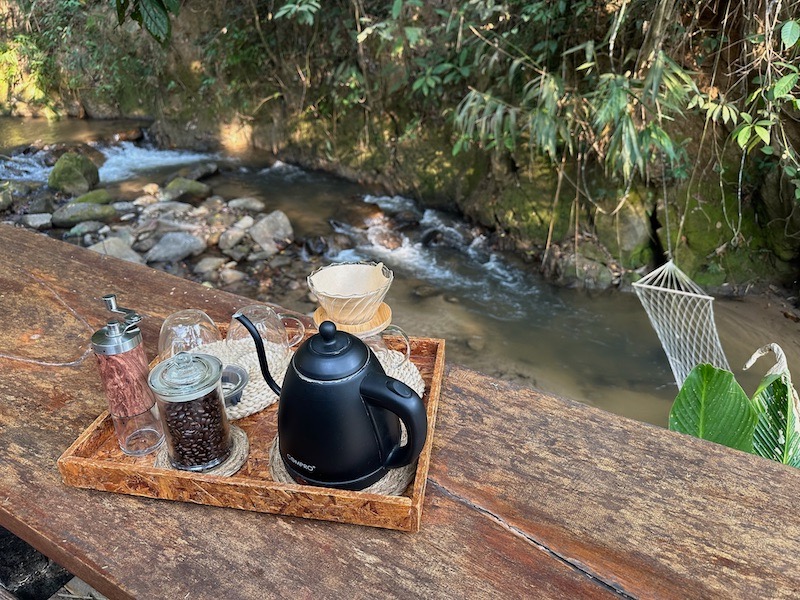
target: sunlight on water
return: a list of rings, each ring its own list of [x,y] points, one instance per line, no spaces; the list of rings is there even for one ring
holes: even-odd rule
[[[219,155],[175,150],[164,150],[148,147],[142,147],[130,142],[121,142],[112,146],[98,148],[106,157],[106,161],[99,169],[101,182],[118,182],[153,169],[158,169],[171,166],[183,166],[216,159]]]
[[[111,145],[97,145],[96,147],[107,159],[99,169],[100,182],[111,183],[118,182],[152,170],[167,167],[177,167],[217,159],[219,155],[172,150],[162,150],[152,147],[143,147],[130,142],[121,142]],[[23,180],[33,182],[46,182],[53,167],[45,164],[46,152],[39,152],[34,154],[22,154],[0,163],[0,179]]]

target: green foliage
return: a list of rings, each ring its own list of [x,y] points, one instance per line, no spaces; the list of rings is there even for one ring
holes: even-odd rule
[[[749,362],[748,366],[769,348],[779,355],[779,363],[766,374],[751,400],[747,397],[730,372],[707,364],[698,365],[687,377],[671,409],[669,420],[669,429],[753,453],[762,457],[800,468],[800,401],[792,385],[782,352],[778,346],[771,345],[758,351]]]
[[[517,16],[510,11],[490,11],[487,3],[479,13],[490,17],[489,22],[473,24],[470,29],[484,47],[476,49],[476,62],[483,74],[493,75],[481,89],[473,87],[456,109],[455,124],[462,133],[457,150],[463,149],[465,140],[472,140],[487,148],[512,151],[524,145],[530,152],[543,154],[557,164],[563,155],[581,160],[594,159],[605,164],[608,173],[629,182],[636,174],[646,176],[650,164],[664,162],[677,166],[684,160],[681,145],[670,137],[663,122],[684,110],[690,94],[696,93],[696,87],[690,74],[660,49],[647,58],[633,52],[617,53],[614,45],[626,19],[619,14],[609,22],[605,4],[600,2],[527,2]],[[606,21],[611,30],[596,25]]]
[[[285,3],[275,14],[275,19],[282,19],[284,18],[294,20],[301,24],[310,26],[314,24],[315,17],[321,7],[319,2],[315,0],[293,0]]]
[[[708,364],[701,364],[694,368],[687,377],[671,409],[669,419],[669,429],[749,452],[753,450],[753,435],[757,417],[756,412],[747,396],[729,371],[720,369]]]
[[[180,8],[180,0],[115,0],[117,17],[119,24],[123,24],[127,18],[133,19],[158,42],[165,46],[169,41],[171,36],[171,25],[170,14],[178,15]]]

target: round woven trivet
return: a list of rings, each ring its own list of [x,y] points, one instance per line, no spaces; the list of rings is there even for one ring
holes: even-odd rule
[[[417,464],[415,460],[412,464],[388,471],[386,475],[378,481],[370,486],[358,491],[383,495],[400,496],[414,479]],[[270,471],[272,479],[276,482],[281,483],[293,484],[297,483],[287,471],[278,449],[279,437],[276,435],[270,448]]]
[[[243,391],[240,401],[236,405],[224,407],[229,420],[236,420],[258,412],[276,402],[278,398],[270,388],[263,377],[254,344],[250,338],[232,341],[225,340],[204,345],[193,350],[194,352],[210,354],[220,359],[223,365],[235,364],[240,366],[248,372],[248,382]],[[268,367],[276,382],[281,385],[292,355],[290,351],[273,343],[263,341]]]
[[[240,428],[234,425],[230,425],[230,431],[232,439],[232,449],[230,454],[227,459],[215,467],[202,471],[198,471],[198,473],[222,476],[230,476],[238,472],[247,460],[249,452],[249,442],[246,433]],[[181,470],[173,467],[169,460],[166,441],[159,450],[155,459],[153,467],[176,470]]]

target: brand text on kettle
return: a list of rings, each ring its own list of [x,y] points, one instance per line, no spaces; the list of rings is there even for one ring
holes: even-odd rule
[[[287,454],[287,458],[295,465],[304,469],[310,472],[312,472],[316,469],[316,465],[312,465],[299,461],[289,454]]]

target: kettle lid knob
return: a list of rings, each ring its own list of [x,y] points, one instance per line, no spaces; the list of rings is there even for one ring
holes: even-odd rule
[[[325,321],[319,325],[319,333],[325,345],[327,346],[335,342],[337,330],[335,323],[331,321]]]

